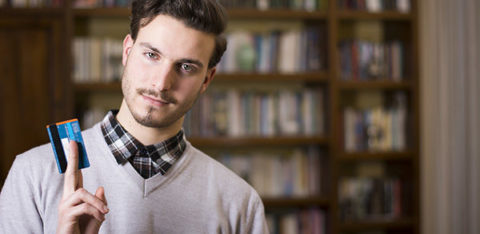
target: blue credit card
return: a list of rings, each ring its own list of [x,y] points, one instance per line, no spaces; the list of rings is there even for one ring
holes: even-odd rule
[[[69,144],[70,139],[77,142],[78,148],[79,161],[78,166],[79,169],[88,168],[90,165],[87,155],[82,136],[80,126],[77,119],[73,119],[49,125],[46,126],[50,140],[55,156],[59,172],[64,173],[67,167],[67,157],[69,154],[70,149]]]

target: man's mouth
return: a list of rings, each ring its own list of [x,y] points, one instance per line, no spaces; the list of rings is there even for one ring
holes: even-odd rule
[[[142,95],[142,98],[149,103],[155,106],[164,106],[170,104],[170,102],[160,99],[146,95]]]
[[[167,93],[163,92],[158,93],[152,90],[140,89],[139,88],[138,92],[140,96],[142,96],[143,99],[149,103],[150,103],[155,106],[164,106],[170,104],[175,104],[176,100],[168,95]]]

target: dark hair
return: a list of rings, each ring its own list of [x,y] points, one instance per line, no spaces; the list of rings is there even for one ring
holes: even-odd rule
[[[132,0],[132,12],[130,26],[130,34],[135,41],[140,28],[145,26],[151,22],[157,15],[166,15],[171,16],[181,21],[187,26],[206,33],[210,33],[215,35],[215,46],[208,65],[208,69],[217,65],[226,49],[227,43],[222,34],[226,27],[227,18],[224,8],[214,0]]]

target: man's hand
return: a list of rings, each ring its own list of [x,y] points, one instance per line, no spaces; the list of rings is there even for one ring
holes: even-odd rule
[[[104,192],[103,186],[96,189],[95,196],[83,188],[83,180],[81,171],[78,168],[78,147],[76,141],[70,141],[70,153],[68,156],[68,164],[65,174],[63,195],[58,210],[58,220],[57,233],[98,233],[100,227],[105,218],[105,214],[108,213],[107,203]]]

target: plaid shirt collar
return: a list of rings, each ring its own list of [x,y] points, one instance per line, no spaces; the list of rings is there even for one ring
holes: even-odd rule
[[[152,145],[145,146],[136,139],[119,124],[115,117],[119,110],[110,110],[101,122],[101,126],[102,132],[107,143],[118,164],[123,164],[130,160],[131,157],[139,154],[150,157],[152,164],[152,171],[153,175],[159,172],[164,175],[168,170],[182,155],[186,147],[186,141],[184,138],[184,133],[182,129],[174,136],[162,142]]]

